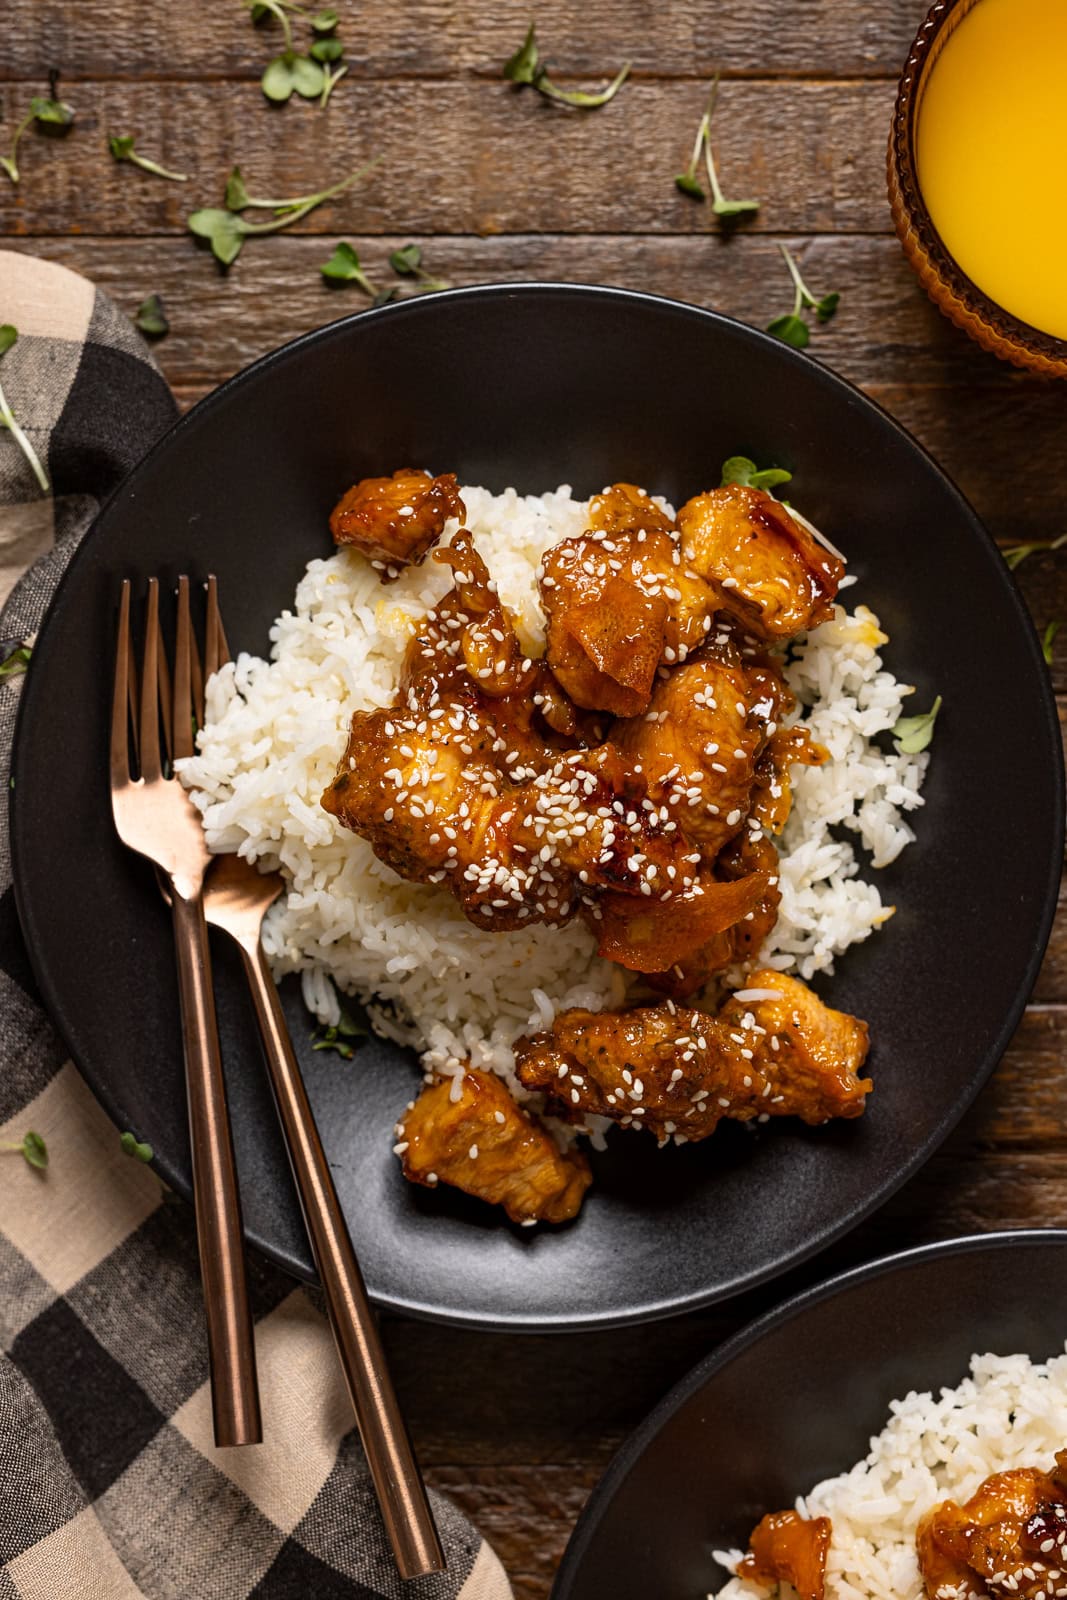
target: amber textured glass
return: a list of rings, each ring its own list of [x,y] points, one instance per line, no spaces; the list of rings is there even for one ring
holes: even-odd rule
[[[1050,377],[1067,377],[1067,342],[1015,317],[988,297],[964,272],[945,247],[923,201],[917,174],[917,127],[926,82],[949,35],[978,0],[935,0],[914,40],[899,83],[888,153],[888,188],[893,220],[906,254],[924,288],[941,312],[986,350],[1019,366]]]

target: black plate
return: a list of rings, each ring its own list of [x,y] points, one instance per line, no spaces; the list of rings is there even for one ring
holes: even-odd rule
[[[884,1428],[891,1399],[960,1383],[973,1352],[1024,1353],[1041,1360],[1062,1354],[1067,1333],[1067,1230],[1033,1230],[959,1239],[885,1258],[822,1284],[759,1320],[706,1358],[665,1398],[619,1452],[591,1497],[565,1550],[552,1600],[700,1600],[727,1579],[710,1552],[744,1545],[763,1513],[784,1508],[821,1480],[845,1471],[868,1451],[870,1438]]]
[[[615,289],[508,285],[436,295],[336,323],[281,349],[225,385],[183,419],[122,486],[75,557],[44,626],[25,687],[15,755],[14,841],[19,908],[41,988],[83,1071],[114,1119],[154,1145],[164,1177],[188,1193],[189,1164],[170,931],[149,871],[118,844],[110,820],[104,759],[116,589],[121,576],[218,572],[231,644],[261,653],[309,558],[330,549],[325,518],[340,490],[360,476],[421,462],[491,487],[539,491],[567,481],[585,494],[621,477],[681,499],[716,480],[722,458],[738,451],[795,469],[794,497],[850,555],[865,598],[894,635],[890,661],[924,708],[938,691],[945,699],[917,842],[880,881],[900,910],[886,931],[851,953],[827,993],[873,1023],[876,1094],[863,1122],[812,1131],[780,1124],[753,1138],[733,1127],[706,1144],[657,1154],[651,1142],[621,1135],[597,1166],[597,1183],[578,1224],[564,1231],[517,1230],[472,1200],[406,1186],[390,1153],[392,1123],[417,1081],[414,1059],[377,1041],[351,1063],[307,1051],[308,1021],[291,990],[287,1010],[370,1289],[380,1303],[419,1314],[491,1327],[570,1328],[656,1317],[739,1291],[826,1245],[890,1194],[950,1131],[1006,1046],[1035,974],[1053,913],[1061,847],[1061,754],[1053,701],[1031,622],[997,551],[961,497],[911,439],[871,403],[829,372],[766,336],[707,312]],[[217,983],[249,1238],[282,1264],[308,1275],[309,1257],[237,968],[226,958]]]

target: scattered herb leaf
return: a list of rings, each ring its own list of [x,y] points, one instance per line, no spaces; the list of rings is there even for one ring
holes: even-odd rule
[[[1067,540],[1067,533],[1054,540],[1041,540],[1005,547],[1001,551],[1003,557],[1010,570],[1015,570],[1021,562],[1034,553],[1041,551],[1053,551],[1061,547]]]
[[[803,349],[808,345],[810,338],[810,329],[801,314],[802,310],[814,311],[818,322],[826,322],[835,314],[841,296],[838,291],[832,291],[820,298],[815,297],[803,282],[795,259],[784,244],[779,245],[793,281],[795,293],[794,304],[791,312],[777,318],[767,325],[767,331],[796,348]]]
[[[341,181],[317,193],[286,200],[258,199],[250,196],[238,169],[234,168],[226,185],[225,208],[205,208],[188,215],[187,226],[194,235],[207,239],[217,260],[224,266],[230,266],[240,253],[246,237],[276,232],[298,221],[325,202],[343,192],[377,165],[379,157]],[[271,209],[274,213],[273,220],[261,223],[250,223],[236,211],[247,208]]]
[[[151,159],[143,156],[136,152],[134,135],[109,135],[108,144],[111,155],[118,162],[126,161],[146,172],[171,181],[182,182],[188,181],[187,175],[170,170]]]
[[[159,295],[154,293],[146,297],[139,306],[133,318],[136,326],[147,337],[157,339],[164,337],[169,331],[170,326]]]
[[[323,80],[323,89],[319,101],[320,108],[325,108],[334,88],[349,71],[348,65],[342,65],[335,71],[331,72],[329,66],[324,67]]]
[[[359,1042],[369,1037],[368,1030],[355,1020],[341,1004],[339,1019],[337,1025],[316,1029],[311,1036],[311,1046],[313,1050],[334,1050],[345,1059],[352,1059]]]
[[[617,93],[629,74],[631,64],[627,61],[603,90],[591,92],[563,89],[551,81],[540,59],[536,41],[536,24],[531,20],[525,39],[513,56],[506,62],[503,71],[503,77],[519,86],[530,86],[545,97],[571,107],[586,109],[596,109],[608,103]]]
[[[154,1151],[150,1144],[138,1141],[132,1132],[127,1131],[120,1134],[120,1145],[122,1150],[126,1155],[147,1163],[153,1159]]]
[[[1051,667],[1053,660],[1053,651],[1054,641],[1060,629],[1060,620],[1053,620],[1047,624],[1042,637],[1041,646],[1044,659],[1047,665]]]
[[[310,24],[314,32],[321,34],[331,33],[338,25],[338,13],[331,9],[324,9],[311,17]]]
[[[744,199],[729,199],[724,196],[719,182],[711,143],[710,130],[717,96],[719,79],[717,73],[712,84],[708,105],[703,122],[703,146],[705,166],[712,195],[712,212],[723,219],[735,219],[742,216],[755,214],[760,208],[760,201],[754,198]]]
[[[320,267],[322,276],[332,282],[344,283],[353,282],[365,293],[373,299],[377,293],[376,289],[361,267],[358,255],[353,246],[346,241],[342,241],[336,245],[332,254]]]
[[[5,428],[9,431],[26,458],[43,492],[48,493],[51,487],[48,476],[31,442],[18,423],[0,387],[0,427]],[[16,342],[18,335],[14,325],[3,323],[0,327],[0,357],[7,353]]]
[[[791,481],[792,475],[788,470],[775,467],[759,470],[751,459],[743,456],[732,456],[723,463],[721,481],[723,487],[736,484],[769,491],[780,485]]]
[[[347,70],[344,66],[332,74],[326,64],[338,60],[343,52],[343,42],[331,36],[339,23],[337,13],[331,8],[319,11],[307,19],[315,37],[307,55],[298,51],[294,44],[291,16],[307,17],[306,8],[293,0],[248,0],[253,22],[257,24],[273,19],[281,25],[283,36],[283,50],[268,63],[261,76],[261,87],[266,98],[276,104],[284,104],[295,94],[309,100],[318,99],[321,106],[325,106],[333,89]]]
[[[43,129],[67,131],[74,120],[75,112],[71,106],[55,97],[58,74],[52,74],[50,95],[31,97],[28,112],[16,126],[9,153],[5,156],[0,156],[0,165],[14,185],[20,182],[20,173],[17,162],[17,152],[19,143],[27,129],[34,122]]]
[[[26,673],[31,659],[32,651],[30,646],[21,643],[13,649],[0,663],[0,680],[17,677]]]
[[[449,284],[445,280],[436,278],[427,273],[421,266],[422,250],[418,244],[410,243],[393,251],[389,258],[389,263],[396,275],[414,277],[419,281],[419,292],[433,292],[448,288]]]
[[[335,37],[330,36],[317,39],[310,47],[310,54],[313,59],[321,63],[326,63],[338,60],[343,53],[344,47],[342,41]]]
[[[37,1133],[31,1130],[27,1132],[19,1143],[0,1146],[3,1151],[20,1153],[31,1167],[40,1170],[46,1169],[48,1165],[48,1153],[44,1139]]]
[[[930,745],[936,720],[942,705],[942,697],[937,695],[929,712],[899,719],[891,731],[900,752],[908,755],[920,753]]]

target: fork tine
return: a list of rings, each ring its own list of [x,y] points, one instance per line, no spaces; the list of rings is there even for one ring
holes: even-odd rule
[[[128,741],[130,680],[129,672],[131,652],[129,630],[130,582],[127,578],[122,585],[118,625],[112,705],[110,744],[110,779],[113,787],[123,786],[130,781]]]
[[[222,622],[218,599],[218,587],[216,577],[212,574],[208,578],[206,661],[206,674],[208,678],[231,659],[228,644]]]
[[[148,587],[148,603],[145,628],[145,641],[141,679],[140,714],[139,720],[140,732],[139,742],[141,775],[145,782],[157,781],[162,775],[159,732],[160,661],[158,612],[159,604],[159,588],[157,579],[151,578]]]
[[[173,733],[172,748],[174,760],[192,755],[192,719],[194,714],[192,672],[192,658],[194,650],[190,612],[189,580],[185,574],[178,578],[178,602],[173,691]]]

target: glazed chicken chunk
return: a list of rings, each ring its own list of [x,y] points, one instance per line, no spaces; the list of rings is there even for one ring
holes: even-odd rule
[[[765,1515],[750,1536],[748,1552],[737,1567],[738,1576],[765,1585],[787,1582],[795,1588],[802,1600],[823,1600],[827,1559],[832,1533],[831,1519],[825,1517],[804,1519],[794,1509]]]
[[[646,711],[659,663],[682,660],[705,639],[713,623],[712,595],[707,585],[683,567],[674,526],[646,494],[630,485],[620,483],[590,502],[590,530],[553,547],[543,558],[540,589],[546,620],[548,664],[565,691],[577,705],[630,718]]]
[[[992,1474],[963,1506],[949,1499],[933,1508],[919,1523],[916,1540],[920,1570],[928,1600],[976,1600],[987,1595],[1002,1600],[1060,1600],[1067,1594],[1067,1450],[1058,1452],[1051,1474],[1025,1467]]]
[[[434,558],[453,567],[457,581],[411,642],[396,707],[353,715],[347,750],[321,804],[345,826],[369,840],[380,858],[408,880],[447,884],[473,922],[502,931],[536,921],[563,922],[583,909],[595,918],[597,893],[608,890],[631,896],[684,895],[695,884],[699,856],[663,810],[646,799],[644,779],[611,743],[576,750],[561,743],[547,718],[551,697],[536,692],[546,669],[523,657],[512,626],[468,537],[461,534]]]
[[[466,514],[456,477],[451,473],[432,478],[427,472],[404,468],[387,477],[363,479],[347,491],[330,516],[330,529],[336,544],[353,546],[367,556],[386,582],[395,579],[404,566],[418,562],[443,532],[449,517],[464,518]]]
[[[783,504],[764,491],[735,484],[700,494],[683,506],[678,516],[683,562],[713,587],[715,608],[731,612],[754,634],[769,640],[785,640],[828,619],[845,564],[820,544]]]
[[[405,1178],[433,1188],[439,1182],[450,1184],[489,1203],[503,1206],[512,1222],[566,1222],[577,1215],[592,1177],[586,1157],[576,1150],[561,1151],[547,1129],[515,1102],[504,1083],[496,1076],[468,1066],[457,1098],[453,1098],[453,1080],[448,1077],[425,1088],[396,1128]]]
[[[591,1112],[653,1133],[659,1140],[694,1141],[708,1137],[724,1117],[741,1121],[793,1115],[810,1125],[862,1115],[872,1081],[856,1076],[867,1055],[868,1031],[865,1022],[828,1008],[801,982],[772,970],[761,970],[714,1015],[672,1003],[620,1012],[572,1010],[559,1015],[551,1029],[520,1041],[516,1047],[517,1074],[525,1087],[544,1091],[564,1114],[577,1118]]]

